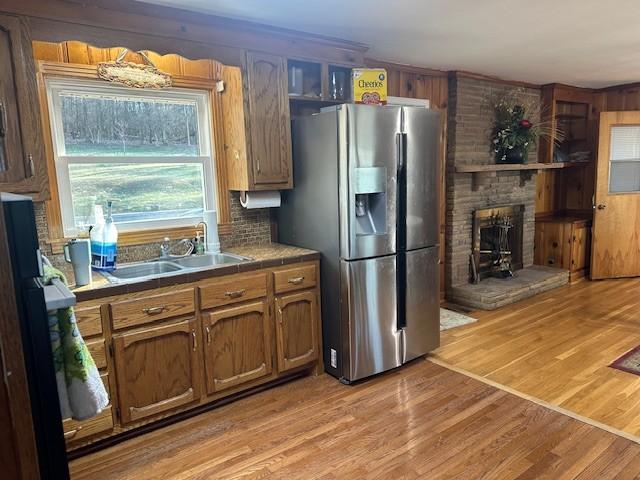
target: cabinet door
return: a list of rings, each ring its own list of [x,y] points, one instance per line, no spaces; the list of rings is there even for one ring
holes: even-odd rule
[[[291,138],[287,87],[286,60],[281,57],[262,53],[248,52],[246,65],[248,84],[250,142],[253,182],[255,188],[292,188],[291,145]]]
[[[558,221],[559,222],[536,222],[535,229],[535,240],[534,263],[538,265],[543,265],[570,270],[571,248],[571,224]]]
[[[114,335],[113,340],[118,396],[123,424],[133,422],[186,405],[200,399],[200,375],[198,350],[200,343],[196,319],[188,319],[139,331]]]
[[[23,19],[9,15],[0,15],[0,190],[22,193],[38,193],[46,195],[48,191],[44,155],[35,68],[29,31]]]
[[[278,371],[283,372],[310,363],[318,358],[317,324],[318,320],[317,298],[315,290],[284,295],[276,298],[277,321],[276,326]]]
[[[572,243],[572,261],[571,272],[582,270],[588,267],[589,255],[589,228],[586,226],[579,226],[575,225],[573,229]]]
[[[235,307],[227,307],[205,315],[203,321],[205,336],[205,366],[208,394],[212,394],[231,387],[269,375],[272,371],[271,336],[271,329],[266,300]]]

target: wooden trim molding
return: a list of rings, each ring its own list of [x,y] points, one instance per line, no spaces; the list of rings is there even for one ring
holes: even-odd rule
[[[255,50],[279,55],[308,56],[318,59],[349,64],[361,64],[367,46],[360,43],[285,29],[242,20],[237,20],[170,7],[125,0],[51,0],[0,0],[0,11],[27,16],[36,25],[34,38],[59,42],[64,39],[73,38],[89,41],[95,44],[102,42],[113,45],[114,38],[135,39],[141,35],[154,37],[167,48],[153,47],[160,50],[173,52],[185,47],[185,43],[210,46],[235,54],[240,50]]]
[[[449,78],[468,78],[483,81],[494,82],[516,87],[519,87],[535,89],[540,89],[541,85],[523,81],[513,80],[509,80],[503,79],[499,77],[488,75],[472,72],[464,71],[449,71]]]
[[[447,77],[449,72],[425,67],[421,67],[407,64],[395,63],[390,61],[386,61],[369,58],[365,58],[365,66],[373,68],[384,68],[388,70],[399,70],[405,72],[413,73],[419,75],[442,77]]]
[[[37,61],[37,76],[48,176],[51,192],[51,199],[47,202],[46,215],[49,233],[47,241],[51,246],[53,253],[61,253],[63,245],[69,240],[64,235],[60,207],[50,122],[50,114],[47,101],[45,79],[51,77],[98,79],[97,66],[99,62],[113,60],[122,52],[123,47],[97,48],[82,42],[71,41],[59,43],[33,41],[34,55]],[[227,173],[225,168],[224,131],[220,94],[216,88],[223,65],[211,59],[190,60],[175,54],[162,55],[149,51],[143,53],[161,70],[171,74],[174,86],[180,88],[189,88],[209,91],[212,115],[212,133],[215,163],[216,199],[220,234],[228,234],[232,233],[231,216]],[[172,239],[193,238],[197,231],[195,227],[178,227],[166,229],[153,229],[120,233],[119,244],[126,246],[160,241],[164,236]],[[136,63],[144,63],[144,58],[140,53],[128,52],[124,60]]]

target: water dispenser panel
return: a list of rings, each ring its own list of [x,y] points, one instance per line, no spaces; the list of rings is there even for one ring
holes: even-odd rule
[[[377,235],[387,233],[386,218],[387,201],[386,194],[386,189],[387,171],[385,167],[364,167],[362,168],[355,168],[353,172],[353,182],[352,184],[354,196],[353,198],[356,224],[356,236],[369,235]]]

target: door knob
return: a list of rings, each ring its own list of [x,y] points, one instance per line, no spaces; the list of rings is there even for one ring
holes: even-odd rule
[[[598,204],[596,208],[599,210],[604,210],[606,207],[606,205],[604,204]]]

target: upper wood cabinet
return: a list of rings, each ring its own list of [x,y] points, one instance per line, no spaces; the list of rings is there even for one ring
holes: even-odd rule
[[[24,18],[7,15],[0,15],[0,190],[17,193],[34,194],[37,200],[47,199],[49,195],[43,144],[36,75],[29,28]]]
[[[287,87],[286,59],[275,55],[247,51],[242,70],[236,67],[223,67],[222,72],[225,87],[222,97],[225,137],[225,157],[229,189],[239,191],[289,189],[293,187],[290,120]]]
[[[118,396],[122,422],[127,423],[170,411],[196,401],[200,399],[200,357],[199,353],[200,337],[197,319],[193,318],[166,324],[150,327],[137,331],[114,335],[113,340]]]
[[[319,354],[317,337],[318,331],[317,295],[315,290],[308,290],[298,293],[286,294],[276,298],[277,321],[276,326],[278,372],[282,372],[296,368],[309,363],[317,359]]]
[[[208,394],[213,394],[225,389],[269,375],[272,371],[271,348],[271,328],[266,299],[239,306],[223,308],[203,316],[203,324],[205,340],[205,368]]]

